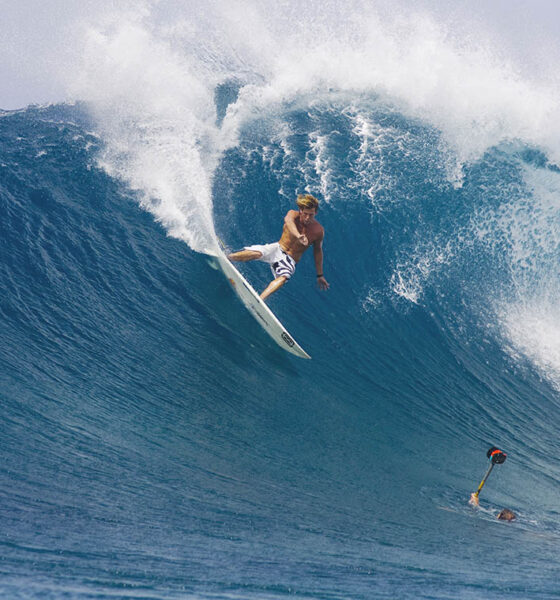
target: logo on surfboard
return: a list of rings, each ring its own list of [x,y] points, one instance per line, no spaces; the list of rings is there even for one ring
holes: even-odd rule
[[[294,341],[287,332],[282,332],[281,336],[284,341],[288,346],[293,347],[295,342]]]

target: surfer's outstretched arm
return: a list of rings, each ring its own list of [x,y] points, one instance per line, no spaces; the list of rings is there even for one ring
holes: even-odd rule
[[[323,253],[322,246],[323,236],[313,244],[314,259],[317,273],[317,282],[321,290],[325,290],[329,289],[329,284],[325,278],[323,274]]]

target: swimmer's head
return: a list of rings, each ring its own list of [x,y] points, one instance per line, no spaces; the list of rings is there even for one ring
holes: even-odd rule
[[[516,515],[509,509],[504,509],[500,511],[500,512],[497,516],[498,519],[501,520],[511,521],[516,519]]]

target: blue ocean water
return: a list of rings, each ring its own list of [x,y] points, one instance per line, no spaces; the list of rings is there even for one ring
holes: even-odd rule
[[[531,135],[482,135],[490,125],[482,118],[462,137],[460,126],[398,103],[393,97],[356,88],[251,97],[251,86],[233,77],[214,86],[202,118],[164,120],[169,110],[131,103],[116,116],[100,99],[0,113],[1,284],[0,593],[4,598],[312,598],[541,599],[558,597],[560,369],[558,314],[559,170],[552,151]],[[219,235],[230,248],[276,240],[297,193],[314,192],[322,202],[317,219],[325,226],[325,275],[332,287],[327,293],[316,289],[312,256],[304,256],[292,281],[269,301],[272,309],[314,359],[299,361],[274,344],[250,316],[205,255]],[[509,459],[492,472],[475,511],[467,502],[487,469],[486,450],[493,444],[505,449]],[[241,268],[259,290],[269,281],[267,265],[252,263]],[[506,506],[518,514],[515,523],[499,522],[495,515]]]

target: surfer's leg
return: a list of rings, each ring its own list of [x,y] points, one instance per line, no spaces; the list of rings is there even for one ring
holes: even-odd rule
[[[265,290],[261,293],[260,297],[264,300],[273,293],[279,289],[285,284],[288,279],[284,276],[279,276],[270,283]]]
[[[262,257],[262,253],[258,251],[252,250],[241,250],[243,251],[236,252],[228,255],[228,259],[232,261],[246,262],[248,261],[260,259]]]

